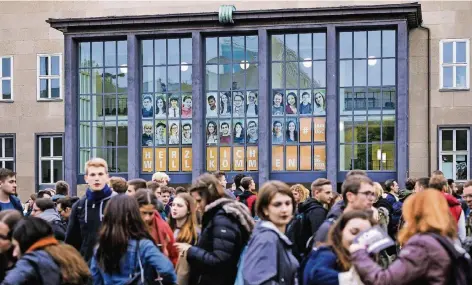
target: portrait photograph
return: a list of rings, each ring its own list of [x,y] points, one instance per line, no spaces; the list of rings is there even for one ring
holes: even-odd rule
[[[182,103],[181,112],[182,118],[192,118],[192,95],[190,94],[186,94],[182,95]]]
[[[274,91],[272,106],[272,115],[275,116],[283,116],[284,114],[284,93],[281,91]]]
[[[236,144],[244,144],[245,142],[245,135],[244,120],[233,120],[233,142]]]
[[[244,117],[245,113],[245,109],[244,96],[242,92],[240,91],[236,91],[234,92],[233,93],[233,117]]]
[[[155,98],[155,118],[166,118],[167,110],[167,104],[166,99],[167,101],[167,95],[162,93],[158,94],[157,94]]]
[[[258,116],[258,95],[256,91],[249,91],[248,90],[247,95],[246,115],[247,116],[249,117]]]
[[[230,117],[232,113],[232,101],[231,92],[227,91],[228,92],[220,92],[219,94],[220,102],[219,100],[220,106],[219,110],[220,109],[219,113],[220,117]]]
[[[182,144],[192,144],[192,121],[190,120],[184,120],[186,121],[182,121]]]
[[[288,115],[294,115],[298,114],[298,100],[297,91],[288,91],[287,93],[286,100],[286,104],[285,113]]]
[[[169,145],[175,145],[180,144],[180,122],[178,121],[168,121],[168,126],[169,132],[168,130]]]
[[[156,121],[155,124],[155,144],[158,145],[165,145],[167,144],[166,137],[166,130],[167,126],[166,121]]]
[[[218,117],[217,94],[217,93],[207,93],[206,115],[207,118],[214,117]]]
[[[300,98],[299,110],[301,115],[311,115],[313,111],[312,108],[312,101],[311,90],[304,90],[300,91]]]
[[[172,95],[169,99],[168,118],[179,118],[180,116],[179,97],[176,95]]]
[[[275,119],[277,120],[273,120],[272,129],[272,143],[275,144],[282,144],[283,142],[284,137],[283,132],[284,120],[282,119]]]
[[[248,119],[247,122],[247,133],[246,142],[249,144],[257,144],[258,142],[258,121],[255,119]]]
[[[220,144],[230,144],[231,142],[231,129],[232,131],[231,125],[231,121],[227,120],[223,121],[220,121],[220,127],[219,131],[220,137]]]
[[[325,91],[323,90],[324,91],[319,90],[314,92],[314,109],[313,114],[316,115],[325,115],[326,113],[326,102]]]
[[[286,131],[285,138],[287,143],[298,142],[298,127],[297,120],[295,119],[288,119],[286,125]]]
[[[209,120],[211,121],[207,121],[206,126],[206,132],[207,144],[217,144],[218,142],[218,128],[216,123],[217,122]]]
[[[154,114],[153,101],[154,103],[153,96],[149,94],[147,94],[142,96],[142,117],[145,118],[153,118]]]
[[[143,121],[143,125],[142,142],[142,146],[147,146],[152,147],[153,145],[153,140],[154,142],[153,136],[154,132],[153,131],[153,125],[152,121]]]

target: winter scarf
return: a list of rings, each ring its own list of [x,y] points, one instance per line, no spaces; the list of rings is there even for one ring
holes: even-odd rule
[[[242,203],[228,198],[221,198],[211,203],[205,207],[205,213],[216,207],[221,205],[222,209],[224,210],[226,214],[230,215],[237,219],[241,224],[250,234],[254,228],[255,224],[254,220],[251,215],[248,207]]]
[[[162,219],[160,214],[156,210],[155,212],[154,219],[152,224],[150,227],[150,233],[155,242],[159,245],[162,252],[165,255],[170,259],[174,266],[176,265],[178,260],[179,254],[175,246],[175,242],[174,238],[173,233],[169,225]]]
[[[93,202],[98,202],[105,198],[110,196],[111,194],[112,196],[112,191],[110,187],[106,184],[105,183],[105,187],[102,190],[98,191],[93,191],[89,189],[91,188],[87,188],[86,193],[87,200]]]

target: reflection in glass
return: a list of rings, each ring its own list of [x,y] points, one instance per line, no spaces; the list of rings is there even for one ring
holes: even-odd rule
[[[381,118],[378,116],[369,116],[368,119],[368,141],[371,142],[380,142],[381,140]]]
[[[270,38],[272,38],[271,43],[271,56],[273,61],[281,61],[283,60],[284,48],[285,47],[284,42],[284,35],[274,35]]]
[[[317,60],[318,59],[326,59],[326,34],[324,33],[314,33],[313,36],[313,59]]]
[[[341,32],[339,35],[340,59],[341,58],[352,58],[352,32]]]
[[[353,141],[353,128],[352,117],[340,117],[339,128],[340,132],[339,133],[339,139],[340,143],[349,143]]]
[[[146,93],[149,92],[153,92],[153,68],[151,67],[143,67],[142,80],[142,91]]]
[[[118,41],[117,44],[117,53],[118,61],[117,65],[120,66],[127,66],[127,41]]]
[[[228,90],[232,88],[233,87],[232,72],[232,65],[230,64],[226,64],[228,65],[219,65],[219,89]]]
[[[355,60],[354,63],[354,85],[357,86],[365,86],[367,82],[366,79],[367,71],[367,67],[366,60]]]
[[[466,55],[466,42],[456,42],[456,58],[455,62],[458,63],[465,63],[467,62]]]
[[[340,73],[339,71],[340,79],[340,86],[343,87],[348,86],[352,86],[352,61],[350,60],[343,60],[341,61],[340,62]]]
[[[457,66],[456,69],[456,87],[460,88],[464,88],[467,87],[467,77],[466,79],[467,70],[465,66]]]
[[[180,66],[168,66],[168,80],[167,91],[179,91],[180,87]]]
[[[272,128],[272,143],[275,144],[282,144],[283,142],[283,121],[285,121],[281,118],[282,119],[277,119],[273,121]]]
[[[92,67],[102,67],[103,65],[103,42],[92,42]]]
[[[190,64],[192,63],[192,39],[190,38],[182,38],[181,40],[180,38],[181,49],[180,47],[181,57],[181,63],[185,63]]]
[[[179,43],[179,39],[168,39],[168,60],[167,64],[171,65],[172,64],[178,64],[180,63],[179,56],[179,50],[180,52]]]
[[[340,170],[350,170],[355,168],[353,168],[352,153],[352,145],[348,144],[350,145],[340,145],[340,151],[339,155],[340,163]]]
[[[206,89],[209,90],[217,90],[218,88],[218,65],[206,65]]]
[[[311,61],[304,61],[299,63],[300,75],[300,88],[306,89],[311,88],[312,88],[313,84],[313,80],[312,71],[313,61],[309,60]],[[316,87],[317,83],[315,83]],[[315,63],[320,63],[318,62],[317,62]]]
[[[366,58],[367,44],[367,33],[363,31],[361,32],[354,32],[354,58]]]
[[[192,66],[184,65],[182,66],[181,67],[181,83],[180,85],[181,91],[185,91],[190,92],[192,91]]]
[[[166,83],[167,74],[166,71],[166,67],[156,67],[155,70],[154,81],[155,79],[155,92],[166,92],[168,89]]]
[[[271,78],[272,84],[272,88],[284,88],[283,84],[284,80],[283,71],[283,63],[272,63],[272,67],[271,70],[272,74]]]
[[[246,60],[249,62],[257,62],[258,60],[258,37],[256,36],[247,36],[246,39]]]
[[[353,154],[354,169],[367,169],[367,152],[366,145],[364,144],[355,144],[354,147],[354,156]]]
[[[91,65],[90,43],[91,42],[81,42],[80,44],[79,42],[79,46],[80,60],[79,58],[80,63],[80,67],[90,67]]]
[[[317,61],[313,62],[313,83],[315,88],[321,88],[326,87],[326,62],[324,61]]]
[[[117,79],[116,68],[107,68],[105,69],[104,78],[104,93],[116,93],[117,89]]]
[[[381,61],[379,60],[374,60],[376,61],[369,60],[368,63],[368,85],[371,86],[380,86],[381,84]]]
[[[368,34],[368,57],[372,56],[377,58],[381,57],[381,31],[369,31]]]
[[[452,151],[453,149],[453,130],[443,130],[441,131],[442,145],[442,151]]]
[[[443,50],[443,59],[442,57],[443,63],[452,63],[454,62],[453,57],[453,42],[444,42],[442,46]]]
[[[219,58],[218,59],[220,64],[225,64],[230,63],[232,62],[231,45],[231,37],[221,37],[219,38],[218,47],[218,54]]]
[[[453,87],[453,67],[443,67],[443,87],[445,88],[449,88]]]
[[[91,131],[92,135],[91,140],[92,138],[92,147],[100,147],[104,146],[104,126],[103,128],[104,122],[92,122]]]
[[[49,80],[47,79],[41,79],[40,82],[40,98],[42,99],[46,99],[48,98],[49,84]],[[5,82],[6,81],[2,81],[2,89],[4,89],[3,82]],[[1,91],[5,93],[5,90],[3,90]]]
[[[40,75],[50,75],[48,74],[49,70],[49,57],[45,56],[41,56],[40,59]],[[9,77],[9,75],[5,72],[9,72],[10,69],[9,66],[4,66],[2,65],[2,77]],[[4,63],[5,63],[3,58],[2,60],[2,64]]]
[[[116,42],[105,42],[105,66],[116,66]]]
[[[368,166],[367,170],[382,170],[382,148],[380,143],[374,143],[372,144],[368,144],[367,147],[368,162]]]
[[[208,63],[217,63],[217,38],[206,38],[205,41],[206,61]]]
[[[312,58],[312,34],[310,33],[306,34],[299,34],[299,45],[300,53],[299,55],[301,60],[305,60],[307,59],[311,60]]]
[[[459,151],[467,151],[468,147],[468,130],[463,129],[465,130],[458,129],[457,131],[456,129],[456,150]]]
[[[393,142],[395,138],[395,117],[393,116],[383,116],[382,134],[382,138],[383,142]]]
[[[167,52],[166,41],[165,39],[161,39],[159,40],[155,40],[154,43],[154,51],[155,65],[166,65],[167,62],[166,59]]]
[[[382,62],[382,83],[384,86],[387,85],[395,85],[396,83],[396,72],[395,59],[383,59]]]
[[[392,144],[387,144],[383,143],[382,146],[382,160],[381,158],[382,165],[382,169],[385,170],[395,170],[395,146],[392,142]]]
[[[367,122],[366,117],[362,116],[355,116],[354,119],[353,133],[354,137],[354,142],[360,143],[364,143],[367,142]]]
[[[60,98],[60,80],[58,79],[51,79],[51,98]]]
[[[124,173],[128,172],[128,148],[117,148],[117,158],[118,164],[117,162],[117,167],[116,171],[119,172]]]
[[[299,72],[299,64],[296,62],[286,62],[285,65],[286,70],[285,79],[286,88],[297,88],[298,86]]]
[[[396,104],[396,94],[395,87],[391,87],[389,88],[383,88],[382,91],[382,107],[384,108],[383,113],[384,114],[395,114]]]
[[[104,106],[104,110],[105,120],[116,120],[117,112],[117,100],[115,95],[105,95],[101,96],[103,99]]]
[[[117,136],[118,139],[117,146],[128,146],[128,122],[126,121],[118,121],[119,124],[117,128],[118,131]]]
[[[51,56],[51,74],[54,75],[60,75],[60,64],[61,66],[60,57],[58,56]]]
[[[385,57],[395,57],[396,55],[396,32],[393,30],[386,30],[382,31],[382,56]]]
[[[1,94],[3,99],[11,99],[11,80],[2,80],[2,94]]]
[[[298,52],[298,35],[296,34],[289,34],[285,35],[285,47],[286,57],[285,61],[296,61],[299,59]]]

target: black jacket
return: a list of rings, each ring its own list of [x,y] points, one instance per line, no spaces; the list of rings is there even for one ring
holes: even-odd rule
[[[333,205],[333,206],[328,213],[326,219],[322,224],[318,230],[315,236],[315,241],[316,243],[325,242],[327,241],[328,233],[331,227],[334,223],[343,213],[345,206],[344,201],[340,201]]]
[[[187,253],[187,257],[190,267],[190,285],[195,285],[199,284],[204,285],[210,284],[215,285],[223,285],[234,284],[237,271],[237,266],[240,255],[249,238],[250,234],[235,217],[230,215],[225,212],[222,205],[218,205],[204,212],[202,226],[202,231],[197,245],[190,248]]]
[[[304,203],[300,204],[298,209],[298,213],[305,213],[306,218],[309,220],[311,228],[311,235],[315,234],[319,228],[325,220],[328,213],[328,210],[324,208],[322,203],[312,198],[308,198]]]
[[[110,196],[106,197],[99,201],[95,202],[87,200],[87,196],[84,196],[77,202],[73,205],[66,234],[65,242],[75,247],[81,254],[87,262],[93,257],[93,249],[97,242],[97,238],[102,224],[103,214],[104,210],[109,199],[118,194],[114,191]]]

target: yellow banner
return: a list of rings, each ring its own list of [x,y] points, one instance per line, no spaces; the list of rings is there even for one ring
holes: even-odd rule
[[[217,171],[217,147],[207,147],[206,159],[207,165],[207,171],[211,172],[212,171]]]
[[[182,148],[182,171],[185,172],[191,172],[192,170],[192,148]]]
[[[233,147],[233,170],[236,171],[244,171],[245,169],[245,158],[244,147]]]
[[[180,149],[178,148],[169,148],[169,171],[175,172],[180,171]]]
[[[325,171],[326,169],[326,152],[324,144],[323,146],[314,146],[314,170],[317,171]]]
[[[283,171],[284,169],[284,151],[283,153],[284,147],[282,146],[272,146],[272,170],[275,171]]]
[[[300,134],[300,142],[312,142],[312,124],[311,126],[312,119],[310,118],[300,118],[300,126],[299,130]]]
[[[296,146],[286,146],[286,153],[285,151],[286,157],[286,170],[289,171],[294,171],[298,170],[298,165],[297,167],[298,161],[298,147]]]
[[[231,147],[220,147],[219,152],[220,155],[219,160],[220,170],[225,171],[230,171],[231,169]]]
[[[151,148],[143,148],[142,151],[142,171],[145,172],[154,172],[153,165],[153,149]]]
[[[326,122],[326,118],[324,117],[315,117],[314,119],[313,117],[314,125],[314,141],[317,142],[325,142],[325,136]]]
[[[167,165],[167,155],[166,148],[156,148],[155,151],[155,171],[167,171],[166,167]]]
[[[309,146],[303,145],[305,146],[300,146],[300,170],[305,171],[310,171],[312,170],[312,166],[311,162],[312,158],[311,146]]]
[[[247,170],[250,171],[257,171],[258,169],[258,147],[256,146],[248,146],[247,149]]]

